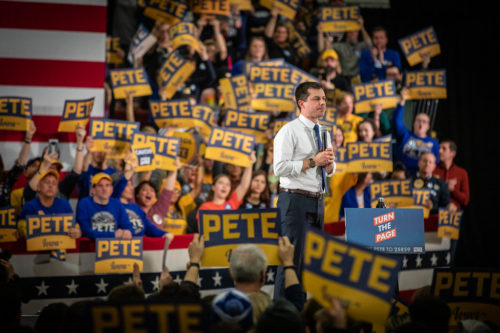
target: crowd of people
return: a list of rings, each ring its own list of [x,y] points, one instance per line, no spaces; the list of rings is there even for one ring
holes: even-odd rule
[[[93,139],[81,125],[76,130],[76,152],[71,170],[62,170],[60,152],[46,148],[39,156],[30,158],[30,145],[38,124],[32,122],[14,166],[0,165],[0,207],[14,206],[18,217],[18,238],[26,238],[26,215],[75,214],[76,226],[67,232],[70,237],[129,239],[142,236],[171,238],[188,233],[196,233],[189,248],[190,264],[183,282],[179,286],[165,270],[161,275],[160,292],[146,297],[141,287],[139,272],[134,271],[134,283],[117,288],[108,295],[109,300],[179,299],[202,300],[209,311],[211,328],[215,332],[243,332],[252,329],[258,332],[281,331],[285,326],[289,332],[367,332],[366,324],[346,317],[345,308],[334,298],[330,308],[324,308],[312,299],[306,300],[298,274],[292,269],[284,269],[282,298],[273,299],[261,290],[268,260],[257,246],[243,245],[231,256],[230,271],[235,287],[212,298],[201,297],[197,280],[200,260],[203,253],[203,237],[198,235],[198,214],[199,210],[256,209],[273,207],[272,196],[280,193],[280,175],[285,167],[276,151],[272,135],[272,124],[278,120],[289,119],[292,112],[270,111],[271,120],[266,143],[258,145],[250,157],[252,165],[246,168],[209,159],[201,154],[192,162],[181,166],[177,159],[175,171],[134,172],[138,162],[129,154],[124,159],[108,158],[107,153],[95,151]],[[196,24],[200,48],[199,53],[189,44],[177,48],[183,56],[196,64],[196,70],[177,90],[172,99],[189,98],[192,104],[209,106],[213,109],[218,127],[224,124],[225,109],[219,79],[246,73],[246,65],[269,59],[283,58],[287,62],[315,75],[324,93],[334,92],[337,121],[326,146],[333,151],[351,142],[371,142],[391,134],[394,150],[394,167],[392,173],[357,173],[328,171],[325,187],[324,224],[344,220],[344,208],[371,208],[370,183],[385,179],[411,179],[414,188],[429,188],[430,196],[426,206],[435,215],[441,207],[454,212],[465,208],[469,201],[468,173],[453,162],[459,147],[450,139],[437,139],[431,135],[431,120],[428,114],[408,107],[408,91],[403,85],[401,52],[387,48],[389,33],[381,26],[374,27],[369,34],[360,17],[360,30],[343,33],[325,33],[317,17],[320,6],[314,1],[302,1],[293,24],[297,33],[306,41],[312,52],[301,57],[290,42],[290,27],[277,7],[265,8],[254,2],[254,11],[242,11],[233,3],[228,18],[216,18],[189,14],[185,19]],[[144,66],[154,93],[150,96],[115,100],[110,85],[106,83],[106,111],[109,118],[141,121],[141,130],[158,134],[170,132],[158,128],[149,114],[147,101],[160,98],[157,76],[162,64],[173,48],[169,35],[169,24],[143,16],[139,5],[129,17],[116,5],[116,23],[128,19],[135,29],[114,25],[111,33],[119,35],[123,61],[121,65],[109,65],[108,69]],[[424,290],[416,295],[408,317],[388,318],[387,331],[446,332],[450,314],[448,305]],[[381,105],[373,105],[370,113],[355,114],[353,85],[368,81],[394,79],[400,98],[395,109],[383,109]],[[79,331],[79,313],[83,305],[76,303],[70,306],[54,303],[42,310],[34,331]],[[139,22],[149,28],[158,41],[142,57],[131,64],[126,56]],[[0,259],[2,300],[20,300],[15,291],[22,288],[9,260]],[[286,235],[279,240],[279,254],[284,266],[297,266],[298,250]],[[16,331],[18,307],[13,306],[3,313],[2,327]],[[429,55],[422,54],[422,68],[429,68],[431,60]],[[75,213],[69,201],[75,194],[78,198]],[[328,1],[329,6],[343,6],[344,1]],[[408,128],[406,119],[413,119],[412,129]],[[333,163],[331,159],[319,166]]]

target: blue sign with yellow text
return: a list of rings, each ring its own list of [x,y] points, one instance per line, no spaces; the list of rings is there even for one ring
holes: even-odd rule
[[[116,69],[110,70],[111,83],[113,90],[113,94],[116,99],[124,99],[128,95],[136,97],[139,96],[148,96],[152,94],[152,91],[147,74],[144,68],[136,68]]]
[[[187,2],[182,0],[171,0],[165,1],[149,0],[145,0],[144,16],[148,17],[154,20],[164,22],[168,24],[174,24],[182,20],[188,11],[189,7]]]
[[[413,206],[414,202],[413,194],[412,189],[412,184],[410,179],[399,180],[393,179],[389,179],[375,182],[370,185],[371,199],[371,204],[373,209],[376,205],[379,198],[382,197],[385,199],[386,204],[391,204],[391,208],[401,208]]]
[[[158,74],[158,84],[160,88],[159,92],[163,100],[172,98],[178,89],[191,75],[195,70],[195,65],[183,57],[178,50],[174,50],[168,54],[167,57],[163,63]]]
[[[97,151],[108,152],[109,156],[118,157],[124,157],[129,150],[133,135],[140,130],[140,122],[130,122],[121,120],[103,119],[91,119],[90,126],[90,134],[93,138],[94,144],[91,151]]]
[[[142,254],[143,241],[142,237],[127,240],[111,238],[100,238],[96,240],[96,248],[95,271],[96,274],[103,273],[131,273],[133,270],[133,264],[138,263],[141,272],[143,267]]]
[[[222,93],[224,97],[224,102],[226,107],[232,109],[245,112],[249,110],[251,101],[251,97],[249,85],[247,79],[245,75],[237,75],[230,78],[223,78],[219,80]]]
[[[32,99],[25,97],[0,97],[0,129],[5,130],[27,131],[29,129],[32,116]]]
[[[253,135],[243,133],[214,126],[205,151],[205,158],[211,159],[244,167],[251,167],[251,162],[250,157],[255,145],[255,136]]]
[[[325,7],[321,8],[320,15],[320,21],[322,24],[322,28],[323,32],[336,32],[357,31],[361,29],[360,25],[358,21],[360,17],[360,10],[358,6],[338,6],[334,7]]]
[[[439,211],[438,232],[438,237],[442,238],[445,237],[452,239],[458,240],[459,238],[460,226],[463,214],[463,211],[459,211],[453,212],[446,209],[441,209],[440,207]]]
[[[5,207],[0,209],[0,242],[13,242],[17,241],[16,233],[17,231],[17,222],[15,208],[13,207]]]
[[[53,215],[31,215],[26,217],[26,245],[28,251],[38,251],[64,249],[72,249],[76,248],[76,241],[67,234],[70,228],[75,227],[75,221],[72,214],[55,214]]]
[[[78,125],[84,126],[85,128],[89,120],[93,108],[95,97],[89,99],[83,100],[66,100],[64,106],[63,115],[59,124],[58,131],[61,132],[75,132]]]
[[[397,106],[398,99],[396,93],[396,88],[393,80],[385,80],[381,81],[371,82],[354,85],[353,87],[355,102],[355,113],[365,113],[373,111],[375,104],[381,104],[383,109]]]
[[[270,116],[268,113],[255,113],[239,112],[235,110],[227,109],[224,122],[224,127],[240,132],[254,135],[257,143],[265,143],[267,140],[266,136],[266,132],[269,126]]]
[[[405,85],[408,89],[408,100],[423,99],[447,99],[446,78],[446,70],[442,69],[443,70],[434,70],[410,71],[405,73]]]
[[[417,32],[409,36],[403,38],[398,41],[402,51],[404,55],[405,55],[410,66],[413,66],[423,61],[422,55],[427,54],[430,58],[441,53],[440,46],[437,37],[436,33],[432,26]]]
[[[365,142],[351,142],[347,144],[347,170],[350,172],[385,172],[383,171],[391,172],[393,168],[392,150],[392,146],[390,142],[373,142],[369,143]]]

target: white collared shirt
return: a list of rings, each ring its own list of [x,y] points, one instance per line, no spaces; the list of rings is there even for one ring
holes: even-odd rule
[[[305,117],[301,114],[298,118],[288,123],[279,130],[274,140],[274,149],[273,166],[275,175],[280,177],[280,187],[291,189],[298,189],[313,192],[322,192],[322,178],[321,169],[318,167],[308,169],[304,172],[301,172],[304,160],[312,158],[319,152],[316,136],[314,130],[315,123]],[[327,137],[326,148],[332,148],[329,132]],[[326,176],[332,176],[336,170],[335,162],[333,162],[333,171]]]

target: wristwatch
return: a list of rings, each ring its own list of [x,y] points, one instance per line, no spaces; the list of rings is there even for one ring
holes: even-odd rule
[[[313,158],[309,159],[309,166],[312,168],[316,166],[316,165],[313,159],[311,159]]]

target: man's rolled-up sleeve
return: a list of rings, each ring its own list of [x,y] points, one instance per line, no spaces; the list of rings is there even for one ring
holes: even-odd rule
[[[294,149],[293,144],[294,144],[292,134],[288,127],[283,127],[276,136],[274,140],[273,165],[275,175],[281,177],[297,177],[301,172],[303,164],[302,160],[297,161],[291,160],[293,156]]]

